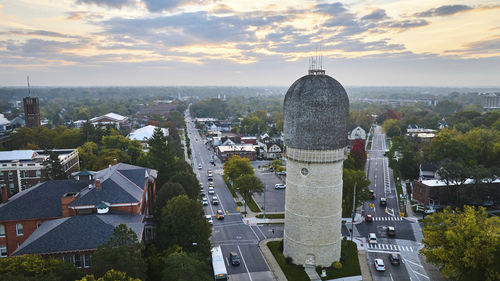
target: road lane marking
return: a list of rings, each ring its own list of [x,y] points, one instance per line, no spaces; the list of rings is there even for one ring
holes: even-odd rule
[[[240,248],[239,245],[237,247],[242,259],[244,265],[248,273],[248,274],[250,281],[254,281],[253,280],[246,264],[245,260],[243,256]]]
[[[257,226],[258,230],[261,232],[264,237],[264,239],[267,239],[266,235],[262,232],[261,227]]]
[[[229,266],[228,258],[226,257],[225,257],[228,268]]]
[[[414,265],[419,266],[419,267],[424,268],[421,264],[417,264],[417,263],[410,261],[412,260],[406,259],[405,258],[406,262],[408,262]]]

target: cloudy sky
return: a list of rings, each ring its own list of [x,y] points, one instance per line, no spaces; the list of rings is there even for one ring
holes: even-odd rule
[[[0,86],[24,85],[28,74],[34,86],[55,85],[85,86],[90,85],[223,85],[260,86],[273,85],[286,86],[307,72],[310,57],[322,53],[324,70],[343,84],[353,86],[500,86],[500,1],[384,0],[353,0],[338,2],[321,0],[43,0],[0,0]]]

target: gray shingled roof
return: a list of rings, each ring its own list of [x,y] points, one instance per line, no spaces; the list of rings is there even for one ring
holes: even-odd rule
[[[287,92],[284,101],[284,124],[283,131],[285,146],[295,148],[309,150],[328,150],[341,149],[347,146],[347,123],[349,119],[349,100],[346,91],[338,81],[327,75],[306,75],[294,82]]]
[[[10,198],[8,202],[0,205],[0,221],[19,220],[38,218],[48,218],[61,217],[62,215],[61,204],[61,198],[65,193],[72,192],[78,192],[89,185],[89,181],[61,180],[51,181],[42,183],[19,193]]]
[[[100,189],[93,188],[83,190],[75,201],[71,202],[68,206],[78,206],[97,205],[101,202],[107,202],[112,204],[141,202],[147,178],[149,174],[156,176],[156,171],[149,169],[137,166],[121,163],[115,165],[97,172],[96,179],[100,179]]]
[[[97,249],[98,246],[109,240],[113,233],[113,229],[120,224],[125,224],[135,231],[140,241],[141,239],[143,225],[141,215],[121,214],[113,214],[99,215],[90,215],[67,217],[44,222],[19,248],[14,251],[13,255],[54,253],[93,249]]]

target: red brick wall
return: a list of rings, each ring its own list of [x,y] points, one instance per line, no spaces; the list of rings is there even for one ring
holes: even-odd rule
[[[0,239],[0,245],[7,245],[7,252],[9,256],[17,249],[18,245],[25,241],[37,228],[37,223],[44,221],[48,219],[38,220],[11,221],[5,222],[0,222],[2,224],[5,226],[6,236]],[[17,237],[16,226],[17,223],[21,223],[23,226],[23,235]]]
[[[430,187],[426,185],[425,185],[418,181],[414,181],[413,184],[413,188],[412,193],[413,199],[417,201],[422,204],[427,205],[429,204],[430,191]]]

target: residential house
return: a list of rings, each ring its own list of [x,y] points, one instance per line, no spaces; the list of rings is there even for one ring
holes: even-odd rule
[[[361,127],[355,124],[350,124],[348,128],[348,139],[351,144],[354,140],[359,139],[366,140],[366,131]]]
[[[13,127],[10,121],[2,114],[0,114],[0,135],[5,135],[10,134],[11,131],[12,133]]]
[[[437,174],[438,169],[437,165],[433,163],[424,162],[420,164],[419,169],[419,179],[422,180],[435,179],[439,178]]]
[[[264,144],[263,149],[262,155],[264,158],[265,159],[281,159],[283,155],[283,146],[282,146],[277,143],[272,142],[268,142]]]
[[[0,185],[5,184],[8,188],[10,196],[12,195],[46,180],[45,168],[44,161],[48,159],[51,156],[45,152],[47,151],[39,150],[16,150],[12,151],[0,151]],[[50,151],[51,152],[57,155],[65,173],[68,177],[73,172],[79,169],[79,158],[77,149],[55,149]]]
[[[97,248],[101,244],[109,239],[113,233],[113,228],[122,223],[132,228],[137,234],[141,241],[149,241],[153,236],[152,209],[156,192],[155,182],[157,175],[156,170],[120,163],[116,164],[91,175],[96,178],[90,181],[85,179],[75,180],[62,180],[45,182],[17,194],[0,206],[0,249],[5,249],[6,255],[39,254],[43,256],[50,256],[57,257],[74,262],[77,267],[88,267],[91,255]],[[4,198],[7,192],[3,192]]]

